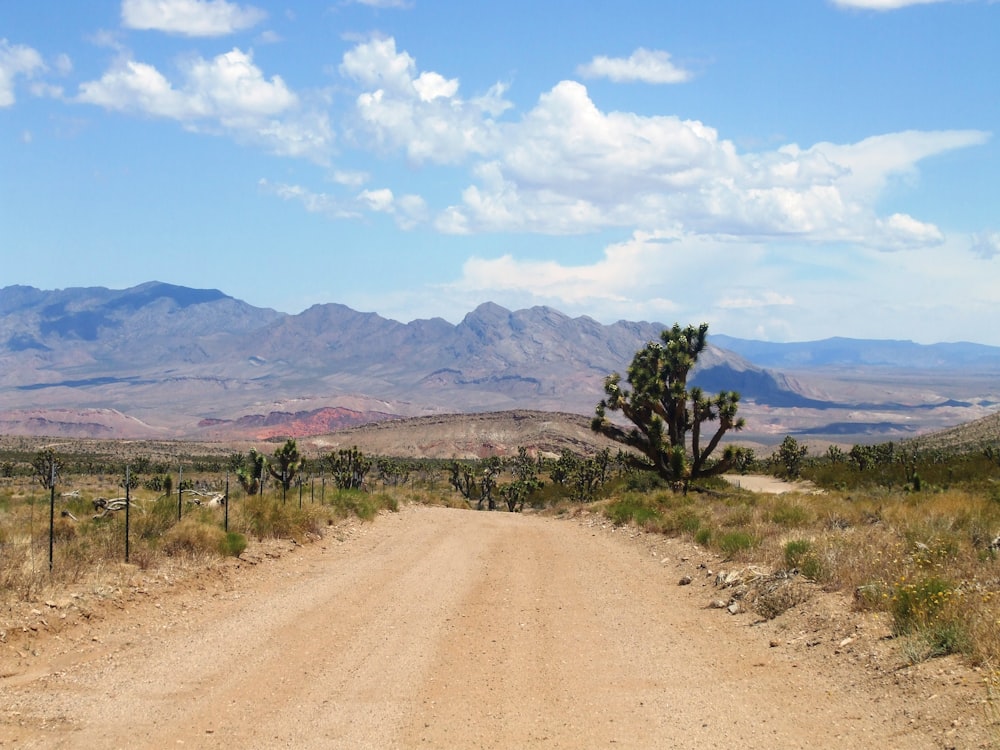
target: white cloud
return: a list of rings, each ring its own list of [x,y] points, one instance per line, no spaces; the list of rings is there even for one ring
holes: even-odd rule
[[[243,6],[223,0],[123,0],[121,10],[123,26],[139,30],[154,30],[190,36],[222,36],[252,27],[267,17],[263,10],[250,6]]]
[[[384,8],[407,9],[412,8],[414,4],[412,0],[347,0],[351,4],[356,4],[376,8]]]
[[[675,291],[681,285],[667,281],[672,277],[677,278],[690,266],[680,236],[669,232],[651,233],[638,231],[627,241],[608,246],[600,260],[591,264],[567,265],[552,261],[520,260],[509,254],[490,259],[474,257],[464,262],[461,278],[448,287],[448,291],[482,299],[494,299],[498,294],[508,297],[513,295],[523,300],[522,304],[551,304],[568,311],[587,309],[596,315],[625,317],[625,309],[632,320],[642,316],[636,310],[648,313],[646,304],[655,299],[655,310],[674,310],[675,302],[662,296],[666,290]],[[693,245],[700,244],[692,238]]]
[[[321,162],[325,159],[333,137],[326,114],[303,110],[298,96],[288,88],[280,76],[266,77],[253,63],[252,54],[235,49],[209,60],[193,56],[180,65],[181,82],[177,87],[152,65],[124,58],[98,80],[82,83],[76,100],[117,111],[150,115],[179,121],[192,129],[228,133],[240,140],[261,145],[280,155],[309,157]]]
[[[369,181],[370,176],[367,172],[344,170],[334,170],[330,176],[330,179],[337,184],[353,187],[358,187]]]
[[[361,85],[364,90],[356,99],[356,139],[363,140],[370,136],[380,148],[402,149],[413,162],[458,163],[472,154],[484,154],[493,150],[497,127],[493,120],[511,105],[503,99],[505,87],[498,84],[480,97],[465,99],[458,96],[459,81],[431,72],[418,73],[414,59],[405,52],[397,52],[394,38],[368,40],[346,53],[340,66],[340,74]]]
[[[387,38],[364,41],[345,54],[339,72],[363,88],[356,100],[356,121],[350,135],[354,142],[402,152],[414,163],[456,164],[470,167],[473,180],[462,192],[460,201],[441,210],[433,221],[439,231],[457,234],[485,232],[584,233],[614,228],[654,231],[676,227],[692,235],[868,244],[890,250],[941,243],[943,236],[939,228],[904,214],[880,217],[874,208],[891,180],[916,178],[919,161],[950,150],[984,144],[991,134],[974,130],[889,132],[849,144],[818,143],[805,149],[794,143],[769,151],[742,153],[708,124],[669,115],[648,116],[599,109],[582,83],[562,80],[516,121],[498,118],[510,107],[501,85],[479,99],[462,99],[458,81],[433,71],[419,71],[415,60]]]
[[[608,246],[596,262],[576,264],[520,259],[508,254],[493,258],[471,258],[463,265],[460,278],[441,290],[456,306],[474,304],[488,298],[511,308],[547,304],[571,315],[586,314],[608,323],[621,319],[672,322],[708,321],[713,332],[745,337],[797,341],[840,335],[871,338],[874,320],[879,322],[878,337],[917,338],[923,342],[975,340],[984,320],[991,320],[995,303],[995,278],[982,272],[981,260],[962,250],[961,241],[945,240],[944,245],[915,247],[903,263],[894,255],[859,246],[838,248],[836,252],[804,253],[792,244],[754,243],[720,240],[686,234],[636,232],[629,240]],[[919,332],[915,334],[914,321],[919,321]]]
[[[517,230],[556,233],[588,232],[610,227],[654,229],[678,225],[690,232],[709,235],[804,238],[821,241],[887,242],[892,249],[919,241],[938,242],[941,234],[928,226],[877,217],[873,206],[891,177],[913,173],[920,160],[949,150],[984,143],[989,135],[979,131],[908,132],[888,134],[845,145],[820,143],[806,150],[793,145],[769,152],[743,154],[705,123],[668,116],[645,117],[630,113],[599,111],[580,83],[564,81],[540,98],[538,103],[519,123],[504,125],[493,157],[476,168],[477,183],[464,190],[462,204],[449,207],[438,220],[440,229],[461,232]]]
[[[394,199],[393,193],[390,189],[384,188],[375,190],[364,190],[359,194],[358,199],[361,203],[367,205],[371,211],[382,212],[388,212],[392,210]]]
[[[789,295],[782,294],[774,291],[765,290],[753,296],[725,296],[714,302],[719,308],[743,310],[777,306],[789,306],[795,304],[795,298]]]
[[[390,188],[364,189],[352,198],[342,198],[324,193],[316,193],[302,186],[279,183],[272,183],[263,178],[259,182],[260,189],[283,199],[300,202],[308,212],[320,214],[335,219],[358,219],[372,213],[380,213],[392,216],[397,225],[405,229],[411,229],[427,220],[427,209],[425,201],[418,195],[406,195],[396,196]]]
[[[391,190],[386,188],[371,190],[364,190],[356,197],[356,203],[371,212],[382,213],[393,216],[397,224],[405,229],[409,229],[426,220],[426,205],[422,198],[412,195],[395,196]]]
[[[690,72],[677,66],[672,62],[670,54],[666,52],[639,48],[629,58],[612,58],[605,56],[597,56],[590,62],[577,68],[578,74],[586,78],[607,78],[616,82],[632,82],[636,81],[653,84],[674,84],[689,81],[692,76]]]
[[[1000,232],[985,232],[975,235],[973,238],[971,249],[974,255],[985,260],[990,260],[994,258],[1000,257]]]
[[[30,77],[46,68],[40,53],[32,48],[24,45],[12,44],[5,38],[0,38],[0,107],[10,107],[16,102],[14,90],[15,78],[20,77]]]
[[[261,190],[285,200],[299,202],[308,212],[324,215],[330,218],[339,219],[346,219],[359,218],[361,213],[356,207],[352,210],[344,201],[324,193],[315,193],[301,186],[281,183],[273,183],[265,179],[260,179],[258,185]]]
[[[838,7],[854,9],[865,9],[881,11],[894,10],[910,6],[953,1],[951,0],[832,0],[833,4]]]
[[[940,244],[944,241],[944,236],[936,226],[919,221],[908,215],[900,213],[896,213],[884,219],[876,219],[876,225],[882,236],[882,241],[877,245],[890,249],[902,249],[918,246],[926,246]]]

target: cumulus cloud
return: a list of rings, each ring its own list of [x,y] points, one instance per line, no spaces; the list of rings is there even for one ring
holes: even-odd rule
[[[752,237],[805,237],[819,241],[877,242],[884,237],[893,249],[917,241],[938,242],[941,234],[929,227],[897,218],[879,220],[872,207],[891,177],[912,172],[920,160],[949,150],[984,143],[988,135],[977,130],[887,134],[852,144],[818,144],[805,150],[793,145],[769,152],[740,154],[734,144],[700,121],[598,110],[581,84],[567,81],[557,85],[518,123],[504,127],[498,149],[476,168],[477,182],[464,191],[461,204],[450,206],[442,215],[438,226],[458,232],[513,230],[558,233],[587,232],[612,227],[658,228],[677,225],[692,233]]]
[[[457,202],[439,211],[433,223],[440,232],[460,234],[483,232],[584,233],[616,228],[656,231],[671,227],[706,236],[864,243],[890,250],[941,243],[940,229],[903,214],[881,218],[874,208],[890,180],[914,176],[919,161],[950,150],[984,144],[991,134],[974,130],[889,132],[849,144],[819,143],[805,148],[793,143],[771,151],[743,153],[705,122],[668,115],[645,116],[630,112],[601,111],[582,82],[560,81],[517,120],[504,116],[510,108],[500,84],[478,100],[462,98],[458,80],[433,71],[419,71],[415,60],[388,38],[365,41],[345,54],[339,71],[363,90],[357,95],[352,141],[406,154],[412,162],[468,165],[472,179]]]
[[[125,27],[140,30],[154,30],[194,37],[222,36],[253,27],[267,16],[260,8],[239,5],[225,0],[123,0],[121,8],[122,23]]]
[[[605,56],[596,56],[592,61],[577,68],[578,74],[586,78],[606,78],[616,82],[641,82],[653,84],[673,84],[687,82],[692,76],[690,72],[675,65],[667,52],[638,48],[629,58],[613,58]]]
[[[260,144],[280,155],[310,157],[322,162],[329,149],[333,134],[325,114],[303,110],[298,96],[288,88],[280,76],[266,77],[253,62],[251,53],[235,49],[209,60],[193,56],[180,64],[180,83],[176,86],[154,66],[127,58],[121,59],[99,79],[81,84],[76,100],[112,110],[177,120],[192,129],[229,133],[241,140]]]
[[[12,44],[5,38],[0,38],[0,107],[8,107],[13,105],[16,100],[14,90],[16,77],[30,77],[45,69],[45,65],[40,54],[32,48],[24,45]]]
[[[402,149],[413,162],[459,163],[472,154],[486,154],[495,149],[496,118],[512,105],[503,98],[505,86],[497,84],[481,96],[468,99],[458,96],[459,82],[434,72],[417,72],[415,61],[407,52],[397,52],[394,38],[368,40],[346,53],[340,66],[340,73],[363,88],[356,100],[356,136],[363,140],[371,137],[379,148]]]

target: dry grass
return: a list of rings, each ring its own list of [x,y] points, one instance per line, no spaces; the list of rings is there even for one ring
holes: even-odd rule
[[[1000,505],[989,494],[957,489],[924,493],[896,492],[759,495],[721,487],[716,493],[685,498],[666,494],[647,496],[624,494],[605,503],[607,515],[618,523],[632,522],[646,530],[685,537],[710,548],[733,562],[754,563],[789,579],[768,579],[770,588],[758,592],[759,613],[769,618],[800,602],[807,593],[796,585],[804,579],[827,590],[852,593],[856,608],[886,613],[912,662],[949,653],[961,653],[973,664],[1000,663],[1000,562],[990,544],[1000,531]]]
[[[101,587],[121,574],[123,563],[145,570],[178,565],[198,565],[221,556],[242,554],[248,541],[279,538],[300,541],[320,536],[327,526],[351,515],[370,520],[383,509],[396,510],[397,498],[383,494],[329,493],[325,503],[306,499],[300,508],[297,494],[283,502],[279,492],[248,498],[233,490],[226,533],[224,507],[200,507],[185,502],[181,508],[182,518],[178,523],[178,496],[162,496],[141,488],[131,491],[132,507],[129,514],[129,555],[126,561],[125,514],[121,511],[99,519],[92,501],[98,497],[119,497],[123,491],[110,480],[101,477],[75,478],[73,490],[79,490],[79,497],[57,497],[54,516],[51,570],[49,558],[50,494],[28,478],[0,479],[0,606],[40,600],[68,586],[83,584]]]

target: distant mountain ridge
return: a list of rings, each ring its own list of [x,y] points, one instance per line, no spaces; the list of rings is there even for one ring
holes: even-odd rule
[[[40,428],[78,436],[89,428],[101,436],[219,439],[313,434],[396,417],[525,409],[592,415],[607,373],[625,371],[636,349],[659,336],[664,324],[622,321],[607,326],[585,316],[573,318],[546,306],[512,311],[487,301],[455,324],[436,317],[403,323],[335,304],[318,304],[294,316],[253,306],[220,292],[151,282],[128,289],[81,288],[47,291],[21,286],[0,288],[0,431],[39,434]],[[972,363],[991,376],[1000,373],[1000,348],[968,344],[927,347],[893,341],[880,356],[878,342],[837,339],[809,344],[768,344],[712,335],[693,380],[707,390],[738,389],[758,434],[802,431],[822,435],[823,425],[877,424],[884,430],[911,432],[937,420],[957,424],[959,412],[976,419],[1000,400],[1000,393],[975,387],[908,386],[883,395],[886,370],[904,366],[911,381],[915,367],[948,374]],[[831,397],[821,373],[844,367],[879,368],[880,388],[866,390],[863,376],[851,383],[846,396]],[[849,415],[820,413],[858,409],[894,412],[887,420],[877,414]],[[73,410],[88,418],[68,418]]]
[[[890,340],[864,340],[836,337],[812,342],[777,343],[740,339],[721,334],[710,336],[711,341],[719,347],[736,353],[763,367],[773,367],[787,369],[839,366],[847,367],[860,365],[869,366],[934,368],[947,368],[975,366],[1000,367],[1000,348],[967,342],[943,343],[924,345],[910,341]]]

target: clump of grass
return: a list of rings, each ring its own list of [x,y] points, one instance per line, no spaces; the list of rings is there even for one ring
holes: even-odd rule
[[[609,504],[604,511],[607,517],[617,526],[633,523],[639,526],[645,526],[652,521],[661,520],[661,512],[650,501],[640,496],[630,494]]]
[[[192,517],[183,519],[166,532],[163,538],[162,549],[165,554],[172,555],[180,555],[184,554],[193,556],[217,554],[225,548],[227,541],[225,532],[217,525],[205,523]]]
[[[238,505],[231,522],[242,531],[260,540],[268,538],[289,538],[300,540],[308,534],[319,534],[324,524],[323,517],[324,511],[317,506],[306,506],[300,509],[296,503],[280,501],[272,497],[255,495],[247,498]]]
[[[683,508],[674,512],[668,522],[676,532],[693,535],[697,533],[701,526],[702,521],[699,515],[693,510],[689,508]]]
[[[770,513],[770,520],[776,525],[787,528],[798,528],[807,526],[812,520],[812,514],[802,504],[779,500],[775,504]]]
[[[744,531],[731,531],[723,534],[719,539],[718,546],[728,560],[740,554],[748,551],[757,546],[758,542],[752,535]]]
[[[898,582],[890,598],[890,611],[892,618],[894,635],[905,635],[915,631],[925,629],[937,620],[941,614],[947,607],[953,595],[954,587],[949,581],[932,576],[916,581],[909,581],[903,576]]]
[[[361,490],[338,490],[332,498],[331,505],[340,516],[354,515],[363,520],[372,521],[382,509],[392,512],[397,512],[399,507],[396,495],[388,492],[368,493]]]
[[[225,534],[222,544],[222,553],[227,556],[239,557],[246,548],[248,543],[246,536],[237,532],[230,531]]]
[[[786,567],[790,569],[798,568],[806,557],[812,550],[812,544],[809,540],[801,539],[796,539],[787,541],[784,547],[784,556]]]

